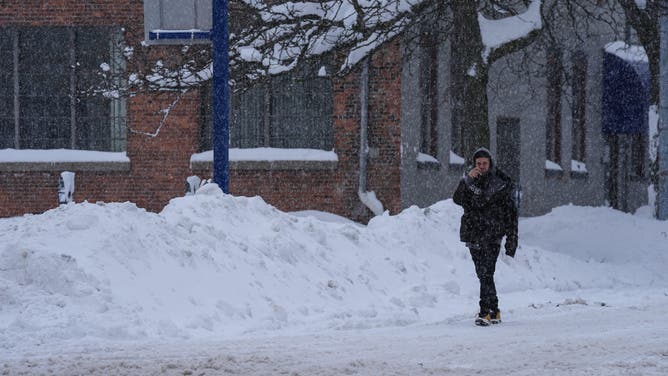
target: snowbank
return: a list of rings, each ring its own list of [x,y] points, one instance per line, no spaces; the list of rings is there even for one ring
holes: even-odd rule
[[[412,207],[395,216],[377,216],[366,226],[344,221],[321,220],[316,216],[281,212],[260,199],[226,195],[211,183],[192,196],[173,199],[160,214],[147,212],[131,203],[68,204],[42,214],[0,219],[0,349],[6,351],[40,345],[110,341],[221,338],[271,333],[308,333],[317,330],[382,327],[434,321],[476,310],[478,286],[468,251],[458,239],[460,208],[449,199],[424,209]],[[626,286],[668,285],[664,270],[668,270],[667,223],[602,208],[559,207],[546,216],[520,220],[520,248],[515,259],[502,255],[497,267],[497,283],[503,310],[504,294],[545,289],[559,291]]]

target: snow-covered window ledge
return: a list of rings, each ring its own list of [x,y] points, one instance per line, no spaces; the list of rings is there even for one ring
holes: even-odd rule
[[[0,149],[0,172],[24,172],[79,171],[112,172],[121,172],[130,171],[130,161],[125,152],[109,152],[63,149],[38,150],[34,149],[19,150],[15,149]]]
[[[439,170],[441,166],[439,160],[432,156],[424,153],[418,153],[416,160],[418,169]]]
[[[329,151],[314,149],[293,149],[271,148],[250,148],[246,149],[232,148],[229,151],[229,167],[233,170],[329,170],[336,169],[338,164],[338,155],[333,151]],[[213,170],[213,151],[207,151],[202,153],[192,154],[190,161],[190,166],[191,170]]]
[[[564,172],[561,166],[555,162],[546,159],[545,164],[545,177],[548,178],[560,178],[562,177]]]
[[[588,177],[588,171],[584,162],[579,161],[575,160],[571,160],[571,168],[570,175],[572,179],[587,179]]]
[[[456,174],[461,174],[465,167],[466,163],[466,162],[465,158],[458,155],[452,151],[450,151],[449,158],[449,170],[458,173]]]

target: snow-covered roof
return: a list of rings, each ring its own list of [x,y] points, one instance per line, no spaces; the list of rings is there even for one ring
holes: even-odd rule
[[[643,46],[637,45],[630,45],[622,41],[614,41],[616,42],[611,42],[605,45],[605,51],[618,57],[625,61],[632,62],[641,62],[648,63],[648,57],[645,50]]]

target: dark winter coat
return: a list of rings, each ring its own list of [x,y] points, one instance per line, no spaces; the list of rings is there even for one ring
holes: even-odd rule
[[[500,244],[503,236],[507,236],[506,245],[507,253],[513,255],[517,246],[518,216],[517,208],[513,199],[514,185],[511,179],[501,171],[492,167],[485,176],[474,179],[466,175],[461,180],[453,196],[454,202],[464,208],[464,213],[461,219],[460,236],[461,241],[468,243],[489,244]]]

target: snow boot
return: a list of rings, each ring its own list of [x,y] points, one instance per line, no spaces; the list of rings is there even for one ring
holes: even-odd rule
[[[490,323],[493,324],[497,324],[501,322],[501,315],[500,310],[497,309],[490,312],[489,317],[490,315]]]
[[[489,326],[491,323],[491,317],[490,313],[486,312],[479,312],[475,320],[475,325],[480,326]]]

